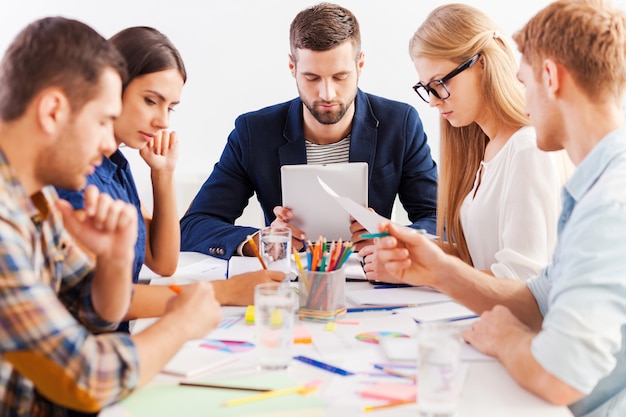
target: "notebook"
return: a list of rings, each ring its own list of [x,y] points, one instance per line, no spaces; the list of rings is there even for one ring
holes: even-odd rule
[[[368,164],[363,162],[357,163],[342,163],[319,165],[285,165],[281,167],[282,204],[292,210],[295,216],[291,223],[296,227],[304,231],[309,239],[314,240],[323,235],[329,240],[351,240],[349,214],[329,195],[323,189],[318,181],[318,177],[340,194],[351,199],[366,208],[368,204]]]

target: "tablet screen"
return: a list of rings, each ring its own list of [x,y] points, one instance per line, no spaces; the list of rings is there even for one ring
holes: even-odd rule
[[[319,177],[341,196],[347,197],[367,208],[368,172],[368,165],[364,162],[356,163],[342,163],[319,165],[285,165],[281,167],[282,202],[284,207],[290,208],[293,212],[294,218],[290,223],[305,232],[309,240],[316,240],[320,235],[330,240],[351,240],[349,214],[329,195],[322,188],[317,179]]]

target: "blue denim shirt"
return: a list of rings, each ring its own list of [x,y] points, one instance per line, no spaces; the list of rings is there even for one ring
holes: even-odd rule
[[[551,264],[544,268],[539,276],[528,282],[528,286],[535,297],[544,318],[541,332],[534,339],[531,346],[532,354],[542,367],[565,383],[588,395],[570,406],[573,415],[591,417],[626,416],[626,183],[626,129],[619,129],[606,136],[584,159],[565,186],[563,192],[563,209],[558,225],[558,241]]]
[[[119,149],[108,158],[103,158],[102,164],[96,168],[95,172],[87,178],[87,185],[92,184],[96,185],[100,192],[109,194],[114,199],[122,200],[135,206],[138,214],[138,237],[135,246],[135,257],[133,269],[133,282],[137,284],[139,273],[144,263],[146,244],[146,229],[144,220],[141,211],[141,207],[138,193],[130,167],[127,160]],[[69,201],[75,209],[84,209],[84,200],[83,191],[73,191],[61,189],[57,189],[59,196],[64,199]],[[119,330],[128,331],[128,324],[124,323],[120,326]]]

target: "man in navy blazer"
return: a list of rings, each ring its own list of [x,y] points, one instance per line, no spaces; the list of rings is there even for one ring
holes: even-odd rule
[[[413,226],[434,233],[436,220],[437,168],[432,158],[420,118],[412,106],[365,93],[358,89],[358,80],[363,64],[358,23],[351,12],[339,6],[325,3],[301,11],[291,24],[291,50],[289,66],[298,86],[299,98],[239,116],[220,159],[181,220],[182,250],[200,252],[227,259],[236,254],[251,255],[245,238],[256,233],[256,228],[233,225],[255,192],[265,215],[266,224],[289,223],[291,211],[282,207],[280,167],[286,165],[326,162],[367,162],[369,169],[369,206],[382,216],[390,217],[395,199],[398,194]],[[374,248],[371,242],[360,241],[356,249],[368,254],[364,247]],[[359,224],[352,224],[353,243],[362,228]],[[299,250],[301,243],[294,239],[294,247]]]

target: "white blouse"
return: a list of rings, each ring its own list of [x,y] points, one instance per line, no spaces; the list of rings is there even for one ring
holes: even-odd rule
[[[473,189],[464,200],[461,209],[461,222],[474,267],[481,270],[490,270],[496,277],[526,280],[537,275],[542,267],[548,263],[556,242],[558,217],[561,209],[561,187],[574,168],[564,152],[545,152],[537,149],[535,129],[531,127],[523,127],[512,135],[505,145],[490,162],[481,162],[482,180],[478,169]]]

